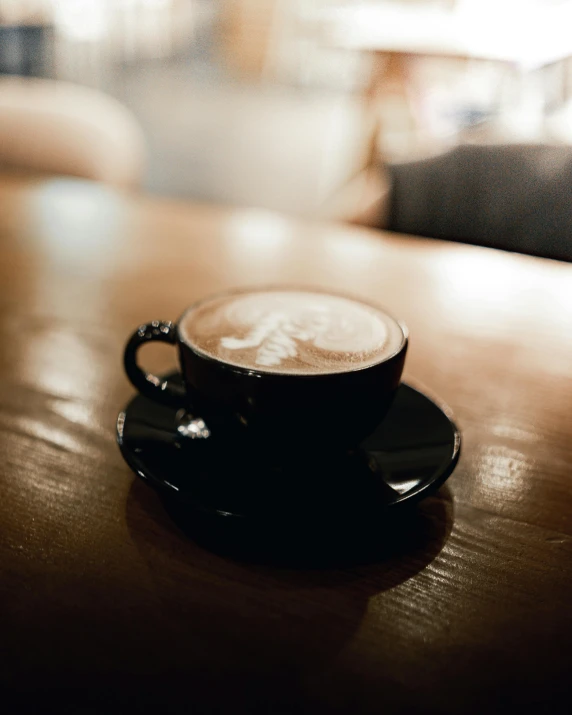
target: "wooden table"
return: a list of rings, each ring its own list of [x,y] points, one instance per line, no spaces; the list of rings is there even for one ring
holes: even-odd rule
[[[218,712],[470,713],[518,711],[550,712],[569,688],[572,554],[572,265],[469,247],[326,224],[301,223],[263,212],[122,196],[94,184],[64,179],[30,181],[4,177],[0,182],[0,422],[1,478],[0,599],[2,703],[12,702],[7,712],[48,712]],[[378,563],[305,570],[234,561],[203,549],[183,535],[167,517],[156,494],[131,474],[115,446],[115,415],[133,393],[120,367],[124,342],[134,326],[155,317],[176,318],[184,306],[202,295],[231,286],[284,281],[330,287],[380,302],[408,322],[412,337],[405,378],[416,380],[451,404],[465,437],[460,464],[445,488],[422,504],[418,516],[422,536]],[[157,370],[173,365],[174,357],[165,346],[146,358]]]

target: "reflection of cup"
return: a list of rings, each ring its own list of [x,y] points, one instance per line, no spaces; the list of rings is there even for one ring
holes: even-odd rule
[[[265,288],[229,292],[204,299],[188,308],[176,324],[157,321],[139,327],[126,346],[124,364],[129,379],[142,394],[156,401],[184,406],[203,417],[211,429],[241,425],[248,428],[243,435],[291,449],[309,443],[343,449],[357,445],[382,419],[400,382],[408,343],[406,329],[384,311],[355,299],[319,291],[290,288]],[[178,345],[184,387],[143,372],[136,363],[136,352],[141,345],[153,339]]]

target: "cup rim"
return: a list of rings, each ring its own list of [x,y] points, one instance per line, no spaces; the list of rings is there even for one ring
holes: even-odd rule
[[[350,293],[311,285],[284,283],[275,283],[251,286],[235,287],[211,293],[195,301],[184,310],[175,323],[178,341],[200,359],[213,364],[224,370],[239,374],[244,376],[265,379],[336,379],[342,379],[350,375],[362,373],[389,362],[404,351],[408,345],[409,339],[409,329],[403,321],[395,318],[391,312],[387,311],[384,307]],[[313,292],[347,299],[367,306],[383,313],[393,320],[401,331],[402,339],[398,347],[387,356],[375,363],[354,369],[345,371],[321,373],[287,373],[269,370],[259,370],[232,364],[200,351],[183,338],[180,329],[181,322],[188,313],[207,301],[213,300],[224,296],[237,295],[245,293],[272,291],[276,290]]]

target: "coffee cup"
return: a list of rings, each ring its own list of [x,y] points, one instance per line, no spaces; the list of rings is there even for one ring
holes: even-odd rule
[[[407,329],[382,309],[358,299],[326,291],[294,287],[266,287],[229,291],[204,298],[187,308],[177,322],[154,321],[140,326],[128,341],[124,356],[124,366],[129,379],[142,395],[157,402],[180,407],[203,418],[211,432],[229,430],[245,439],[281,447],[288,452],[312,444],[332,450],[345,450],[357,446],[382,420],[390,405],[401,379],[408,343]],[[139,348],[153,340],[177,346],[182,380],[162,379],[141,369],[136,361]]]

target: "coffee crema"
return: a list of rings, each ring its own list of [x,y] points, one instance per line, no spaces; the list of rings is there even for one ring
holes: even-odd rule
[[[261,372],[307,375],[344,373],[365,368],[385,360],[399,350],[404,340],[403,330],[395,320],[380,310],[356,300],[326,293],[289,289],[265,289],[215,296],[190,308],[182,317],[179,326],[180,337],[195,351],[206,356],[231,365]]]

